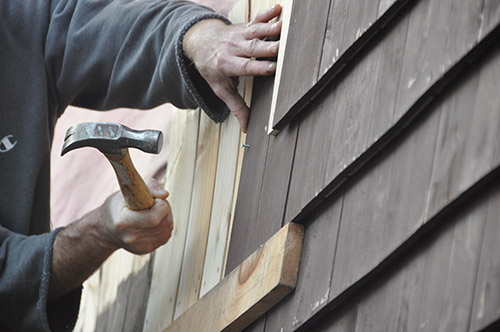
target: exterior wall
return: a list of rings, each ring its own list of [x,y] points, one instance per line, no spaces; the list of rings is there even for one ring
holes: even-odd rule
[[[274,89],[278,102],[273,109],[273,78],[259,78],[255,80],[247,143],[250,147],[245,154],[226,271],[230,271],[287,222],[301,222],[307,227],[298,284],[295,292],[253,325],[247,331],[321,331],[480,330],[498,322],[500,315],[497,275],[499,247],[492,238],[499,234],[496,224],[500,156],[499,152],[500,98],[497,90],[500,71],[500,6],[494,1],[441,0],[387,1],[294,1],[278,90]],[[268,135],[270,114],[275,111],[272,124],[279,133],[275,136]]]

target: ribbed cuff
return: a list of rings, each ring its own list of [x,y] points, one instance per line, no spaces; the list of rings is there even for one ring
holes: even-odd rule
[[[53,248],[56,235],[65,228],[59,228],[50,233],[48,244],[45,252],[43,264],[43,269],[39,294],[39,300],[37,306],[41,315],[42,329],[45,331],[72,331],[76,323],[80,305],[82,286],[69,293],[48,302],[48,294],[49,290],[52,265]]]
[[[192,18],[183,28],[176,43],[175,48],[176,61],[181,73],[182,77],[188,88],[189,93],[197,105],[202,108],[205,113],[214,121],[218,123],[222,122],[226,119],[230,112],[226,104],[214,94],[208,83],[206,81],[199,73],[192,62],[184,55],[182,43],[185,34],[193,25],[204,19],[219,19],[223,21],[227,24],[232,24],[229,20],[223,16],[215,13],[207,13]]]

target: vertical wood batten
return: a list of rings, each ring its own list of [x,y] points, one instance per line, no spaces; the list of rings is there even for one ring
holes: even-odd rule
[[[169,164],[165,187],[170,192],[169,201],[172,207],[174,219],[174,230],[171,238],[166,245],[156,250],[145,322],[143,331],[161,331],[171,323],[174,315],[177,291],[179,283],[182,264],[183,252],[188,226],[197,149],[199,129],[200,110],[174,110],[171,138],[171,146],[169,154]]]
[[[200,290],[200,298],[223,279],[225,269],[224,267],[228,242],[230,235],[231,224],[233,220],[233,202],[236,198],[234,194],[236,183],[239,179],[237,175],[239,165],[238,161],[241,147],[240,138],[241,129],[237,119],[231,114],[227,120],[221,124],[219,149],[217,165],[213,204],[210,219],[210,227],[208,232],[207,249],[205,255],[204,265]],[[247,22],[249,9],[248,6],[248,1],[240,1],[229,14],[229,19],[234,23],[243,23]],[[247,83],[247,78],[240,78],[238,89],[240,94],[244,97]]]
[[[183,256],[182,263],[181,276],[177,292],[177,297],[174,316],[174,319],[181,315],[188,308],[198,300],[200,289],[209,230],[217,165],[217,158],[219,145],[220,131],[220,125],[213,122],[205,113],[201,113],[200,118],[200,129],[198,143],[192,195],[189,216],[189,222]]]

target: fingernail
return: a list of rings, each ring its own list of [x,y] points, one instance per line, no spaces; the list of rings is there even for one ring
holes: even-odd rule
[[[279,43],[276,43],[273,47],[273,53],[276,53],[274,54],[278,53],[279,45]]]
[[[267,70],[270,72],[274,71],[275,65],[275,63],[270,63],[269,65],[268,63]]]
[[[158,194],[161,196],[167,195],[168,193],[168,191],[161,186],[158,186],[156,189]]]

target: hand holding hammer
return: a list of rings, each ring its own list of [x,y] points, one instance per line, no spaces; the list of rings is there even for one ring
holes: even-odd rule
[[[152,179],[147,186],[133,165],[128,152],[128,147],[134,147],[150,153],[157,153],[161,150],[162,140],[161,132],[148,130],[137,131],[118,124],[96,122],[79,124],[70,128],[67,132],[62,152],[64,154],[71,150],[86,146],[95,147],[105,154],[115,170],[123,195],[118,192],[113,194],[99,207],[89,212],[57,233],[53,245],[51,276],[49,292],[53,298],[65,294],[79,286],[116,250],[121,248],[136,254],[148,254],[167,242],[172,235],[173,221],[171,208],[167,200],[168,193]]]

